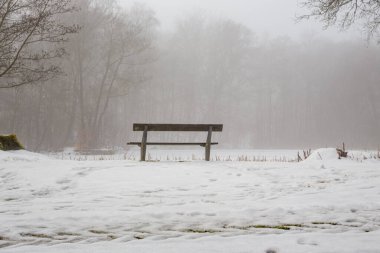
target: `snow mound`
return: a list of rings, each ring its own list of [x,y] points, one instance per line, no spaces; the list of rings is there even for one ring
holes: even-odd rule
[[[47,160],[52,159],[44,155],[24,150],[19,150],[15,151],[0,151],[0,161],[3,162],[22,161],[36,161]]]
[[[318,149],[312,152],[312,153],[306,160],[306,161],[325,160],[335,160],[339,159],[339,157],[336,148],[321,148],[323,149]]]

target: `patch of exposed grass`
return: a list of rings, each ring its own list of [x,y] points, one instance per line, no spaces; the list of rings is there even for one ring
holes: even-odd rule
[[[8,240],[9,239],[5,237],[0,235],[0,241]]]
[[[291,227],[301,227],[299,228],[303,227],[307,227],[303,224],[282,224],[282,226]]]
[[[107,238],[111,240],[117,239],[118,237],[114,235],[108,235]]]
[[[54,239],[54,237],[49,235],[36,233],[20,233],[21,236],[26,237],[44,238],[45,239]]]
[[[273,229],[286,230],[290,230],[292,226],[293,227],[304,227],[304,225],[300,224],[290,224],[272,225],[268,225],[258,224],[256,225],[238,226],[228,226],[226,225],[222,228],[228,228],[244,230],[248,230],[253,228],[260,229]]]
[[[189,233],[198,233],[202,234],[211,233],[215,233],[224,232],[222,231],[210,229],[193,229],[192,228],[188,229],[182,230],[182,232]]]
[[[322,222],[316,221],[318,222],[312,222],[313,225],[334,225],[332,226],[341,225],[339,223],[333,222]]]
[[[106,231],[92,229],[88,231],[95,234],[108,234],[108,232]]]
[[[251,227],[259,229],[266,229],[264,228],[273,229],[286,230],[290,230],[290,227],[283,225],[277,225],[273,226],[269,225],[254,225]]]
[[[60,236],[79,236],[80,234],[69,232],[58,232],[57,235]]]

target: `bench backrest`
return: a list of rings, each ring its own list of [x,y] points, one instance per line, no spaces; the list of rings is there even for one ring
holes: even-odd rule
[[[212,127],[212,131],[215,132],[222,132],[223,126],[222,124],[146,124],[137,123],[133,124],[133,131],[144,131],[146,125],[147,127],[147,131],[190,131],[194,132],[203,131],[208,131],[210,126]]]

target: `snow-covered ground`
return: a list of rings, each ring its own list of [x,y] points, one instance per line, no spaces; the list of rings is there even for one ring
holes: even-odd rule
[[[10,152],[0,152],[0,252],[199,252],[240,252],[244,253],[265,252],[368,252],[380,252],[380,161],[373,159],[353,159],[338,160],[333,149],[317,150],[309,159],[301,163],[285,162],[221,161],[208,162],[200,161],[177,162],[173,161],[143,162],[124,160],[85,161],[61,160],[24,151]],[[284,153],[279,152],[274,157],[283,157]]]
[[[212,148],[211,161],[248,161],[289,162],[296,161],[298,150],[256,150],[238,149],[234,150],[222,149],[216,149]],[[100,150],[88,151],[92,154],[83,154],[73,151],[73,149],[67,149],[63,152],[47,153],[48,156],[64,160],[78,160],[82,161],[87,160],[130,160],[135,161],[140,159],[140,149],[137,147],[130,147],[127,151],[123,150],[109,151],[111,150]],[[147,152],[147,159],[157,161],[197,161],[204,160],[205,154],[204,148],[182,150],[174,149],[159,149],[149,146]]]

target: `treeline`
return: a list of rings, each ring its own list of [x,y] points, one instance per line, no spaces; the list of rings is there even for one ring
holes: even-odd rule
[[[185,17],[177,23],[176,29],[169,33],[161,32],[153,11],[144,5],[135,5],[125,11],[112,2],[80,0],[78,11],[72,13],[70,19],[82,27],[77,34],[73,34],[66,46],[67,55],[60,62],[65,74],[54,79],[13,89],[0,89],[0,128],[3,132],[16,133],[30,150],[57,150],[67,147],[88,148],[125,147],[125,141],[139,137],[130,130],[133,122],[180,123],[224,123],[224,131],[218,138],[224,147],[239,148],[297,148],[335,146],[344,141],[355,148],[377,148],[380,143],[380,47],[367,44],[363,41],[336,42],[314,38],[306,38],[300,42],[285,38],[261,39],[243,25],[227,19],[208,18],[195,14]],[[176,135],[172,138],[204,138],[196,135]],[[167,134],[156,134],[151,138],[166,139],[170,138]]]

